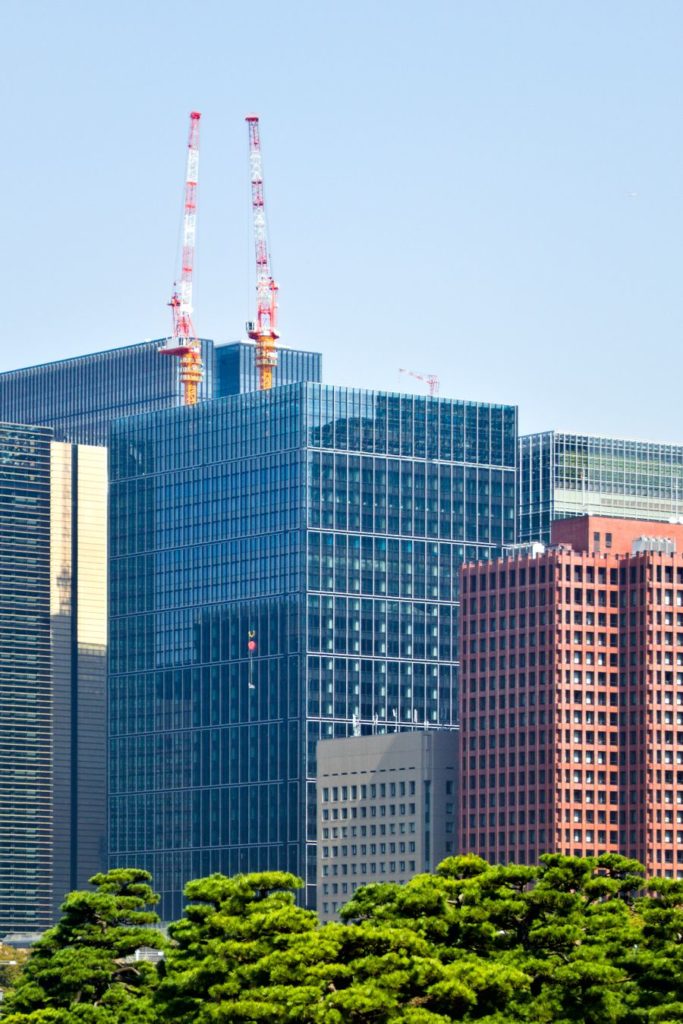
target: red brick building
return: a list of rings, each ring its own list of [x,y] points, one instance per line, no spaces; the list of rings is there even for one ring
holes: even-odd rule
[[[556,851],[582,856],[614,851],[639,859],[652,874],[683,878],[683,525],[587,516],[553,523],[552,547],[532,546],[504,559],[463,566],[461,608],[462,849],[496,862],[534,863],[542,852]]]

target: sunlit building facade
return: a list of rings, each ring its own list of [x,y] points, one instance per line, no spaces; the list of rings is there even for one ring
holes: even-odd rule
[[[316,900],[316,745],[319,739],[389,728],[454,727],[457,719],[458,606],[459,568],[464,559],[489,558],[515,539],[516,408],[303,383],[117,421],[112,427],[110,518],[110,859],[112,864],[135,864],[152,870],[166,920],[180,913],[182,887],[188,879],[209,873],[284,868],[304,877],[309,906]]]

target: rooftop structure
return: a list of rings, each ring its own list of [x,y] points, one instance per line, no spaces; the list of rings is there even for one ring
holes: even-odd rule
[[[0,418],[12,422],[48,426],[53,429],[55,439],[84,444],[107,445],[109,424],[117,417],[174,406],[179,403],[181,392],[176,361],[159,356],[161,342],[156,340],[0,373]],[[200,397],[206,398],[212,395],[213,342],[201,341],[202,360],[206,369],[204,380],[199,389]]]

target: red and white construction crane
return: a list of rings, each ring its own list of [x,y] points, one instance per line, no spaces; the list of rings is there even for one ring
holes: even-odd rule
[[[192,322],[192,295],[196,226],[196,208],[199,153],[199,128],[200,112],[191,112],[190,120],[184,203],[182,261],[179,279],[175,283],[172,297],[169,303],[172,311],[173,327],[172,335],[159,350],[162,354],[178,356],[180,370],[179,375],[183,393],[183,405],[196,405],[198,397],[198,386],[202,379],[201,347]]]
[[[438,376],[431,374],[426,375],[415,372],[411,370],[400,368],[398,372],[407,374],[421,381],[427,385],[430,396],[434,397],[438,396],[440,384]]]
[[[278,287],[272,276],[269,257],[265,211],[259,117],[253,114],[246,117],[248,128],[251,189],[256,261],[256,287],[257,301],[255,322],[247,322],[247,335],[256,342],[255,359],[260,390],[271,389],[273,381],[273,370],[277,363],[276,341],[279,336],[277,329],[277,297]]]

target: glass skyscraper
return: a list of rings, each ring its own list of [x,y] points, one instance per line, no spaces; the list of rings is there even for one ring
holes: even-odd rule
[[[305,877],[307,903],[315,905],[316,742],[326,737],[456,724],[459,564],[489,557],[515,541],[517,425],[516,408],[300,383],[120,420],[112,425],[110,455],[110,863],[149,868],[162,895],[163,918],[178,916],[186,880],[210,873],[283,868]]]
[[[52,427],[56,440],[82,444],[107,445],[110,422],[115,418],[177,406],[181,402],[177,360],[160,354],[161,339],[0,373],[0,421],[4,421]],[[201,340],[203,379],[199,389],[199,401],[257,389],[253,342],[240,342],[218,345],[209,340]],[[275,371],[275,384],[307,380],[321,381],[321,354],[283,348],[278,350],[278,364]]]
[[[521,437],[519,443],[519,542],[541,541],[550,542],[550,521],[585,514],[652,520],[678,520],[683,514],[683,445],[619,439],[550,431]]]
[[[213,396],[217,398],[258,390],[258,375],[255,363],[255,342],[239,342],[216,345],[214,352],[214,381]],[[291,349],[278,345],[277,354],[277,365],[274,371],[274,386],[304,381],[322,382],[322,357],[321,353]]]
[[[116,417],[177,405],[180,399],[177,359],[159,355],[160,340],[156,340],[15,370],[0,374],[0,420],[53,427],[55,440],[84,444],[107,445],[109,423]],[[200,389],[200,398],[212,397],[213,385],[213,342],[202,340],[202,357],[206,373]]]
[[[84,886],[90,876],[103,866],[105,850],[105,670],[107,575],[106,484],[106,449],[55,443],[51,429],[0,423],[0,933],[42,931],[55,921],[59,904],[70,889]]]

